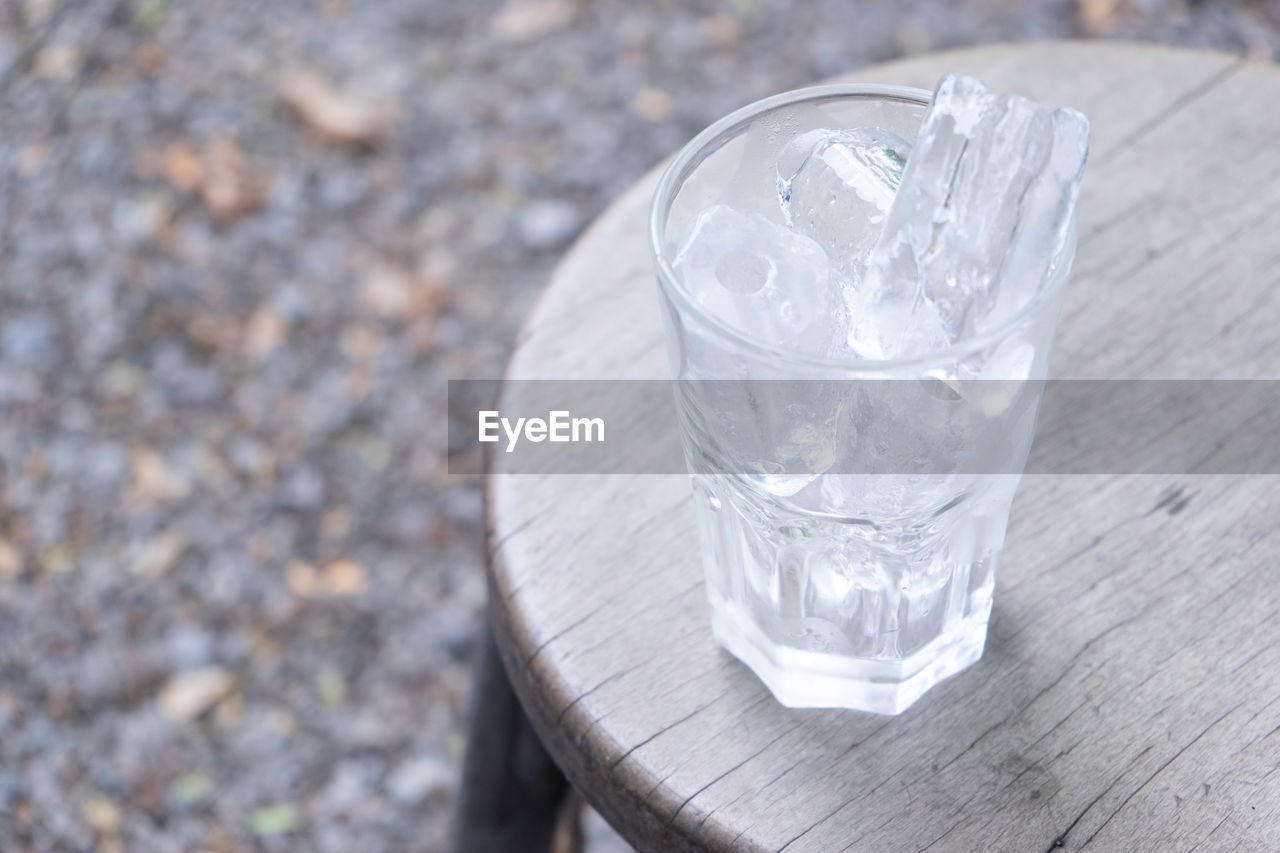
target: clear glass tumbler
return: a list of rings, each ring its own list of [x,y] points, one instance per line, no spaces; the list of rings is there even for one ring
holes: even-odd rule
[[[1012,500],[1030,448],[1063,286],[1074,251],[1074,232],[1027,304],[990,327],[937,351],[891,360],[832,359],[801,349],[766,345],[705,309],[672,269],[673,258],[693,216],[718,203],[781,221],[774,179],[774,159],[791,138],[814,129],[878,126],[913,141],[931,96],[923,90],[879,85],[838,85],[785,93],[748,106],[708,128],[681,150],[662,177],[651,212],[651,240],[685,453],[692,479],[714,635],[719,643],[753,670],[785,706],[844,708],[899,714],[937,683],[977,661],[983,652],[997,566]]]

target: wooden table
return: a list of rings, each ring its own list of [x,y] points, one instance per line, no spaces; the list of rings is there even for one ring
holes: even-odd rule
[[[500,457],[489,485],[492,622],[507,673],[533,725],[574,786],[640,850],[833,851],[1280,850],[1280,482],[1271,477],[1028,476],[1014,505],[985,658],[895,718],[841,711],[792,711],[780,706],[748,670],[712,644],[687,479],[679,476],[502,476]],[[916,57],[860,71],[846,79],[931,87],[944,70],[968,71],[996,89],[1081,108],[1093,121],[1093,150],[1079,207],[1079,251],[1055,345],[1052,375],[1065,378],[1280,378],[1280,71],[1226,55],[1133,44],[1066,42],[989,47]],[[528,322],[508,373],[515,378],[649,378],[667,375],[645,225],[656,172],[621,198],[569,253]]]

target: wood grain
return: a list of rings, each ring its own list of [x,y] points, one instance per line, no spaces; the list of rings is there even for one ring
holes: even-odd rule
[[[985,657],[895,719],[842,711],[792,711],[778,705],[750,672],[712,644],[686,478],[656,476],[503,476],[498,458],[488,489],[492,619],[512,682],[547,746],[585,797],[641,850],[819,851],[1266,850],[1280,843],[1280,618],[1280,480],[1270,477],[1027,477],[1014,504]],[[1067,378],[1280,378],[1280,240],[1280,117],[1265,105],[1280,103],[1280,70],[1224,55],[1133,44],[1075,42],[1000,46],[923,56],[860,71],[848,78],[930,87],[947,69],[974,73],[994,88],[1081,108],[1093,119],[1093,153],[1080,203],[1079,247],[1055,346],[1052,375]],[[645,228],[656,173],[641,181],[602,216],[565,259],[523,331],[508,374],[517,378],[642,378],[667,376]]]

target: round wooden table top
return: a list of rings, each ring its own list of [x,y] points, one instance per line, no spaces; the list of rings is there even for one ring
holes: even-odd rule
[[[1265,850],[1280,842],[1280,478],[1233,476],[1027,476],[1013,506],[985,657],[898,716],[782,708],[747,668],[715,646],[710,632],[688,478],[679,475],[503,475],[498,453],[488,489],[492,617],[508,673],[538,732],[578,790],[640,850],[840,851]],[[970,72],[995,89],[1082,109],[1093,121],[1092,153],[1078,207],[1079,248],[1055,342],[1051,375],[1062,378],[1280,378],[1280,69],[1226,55],[1125,43],[1053,42],[988,47],[921,56],[862,70],[845,79],[932,87],[944,71]],[[651,378],[668,376],[645,226],[657,172],[641,181],[602,216],[566,257],[526,326],[508,370],[512,378]]]

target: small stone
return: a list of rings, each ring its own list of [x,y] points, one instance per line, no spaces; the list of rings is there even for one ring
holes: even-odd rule
[[[439,757],[427,755],[413,758],[400,765],[390,776],[387,782],[387,789],[392,798],[401,804],[410,807],[419,805],[434,795],[448,792],[455,784],[456,771],[452,766]]]
[[[297,509],[312,510],[320,508],[324,501],[325,491],[325,482],[323,476],[314,466],[303,464],[295,468],[284,481],[281,487],[281,500],[288,507]]]
[[[233,466],[240,473],[249,475],[261,480],[270,480],[275,476],[276,460],[269,448],[250,436],[239,436],[232,440],[228,448],[228,455]]]
[[[343,759],[333,769],[321,795],[325,804],[332,809],[347,809],[369,798],[374,792],[384,770],[384,764],[380,759],[370,756]]]
[[[38,315],[17,315],[9,318],[4,324],[0,343],[4,356],[20,364],[34,366],[49,366],[57,356],[57,337],[54,327],[48,318]]]
[[[122,200],[117,203],[113,211],[112,220],[113,229],[126,245],[139,246],[158,239],[170,221],[171,214],[166,198],[158,193],[138,198]]]
[[[164,649],[167,659],[172,667],[183,670],[199,668],[208,665],[215,656],[216,646],[215,639],[210,633],[199,627],[186,626],[173,628],[164,639]]]
[[[359,749],[380,750],[393,748],[400,739],[391,725],[378,712],[368,709],[358,712],[343,725],[342,730],[345,739],[350,747]]]
[[[195,719],[232,691],[235,685],[235,679],[232,673],[220,667],[213,666],[184,672],[172,677],[161,690],[158,699],[161,712],[172,723],[185,723]]]
[[[543,199],[530,202],[518,215],[517,226],[521,239],[531,249],[549,249],[558,247],[577,233],[581,223],[581,217],[576,207],[569,202],[559,199]]]

